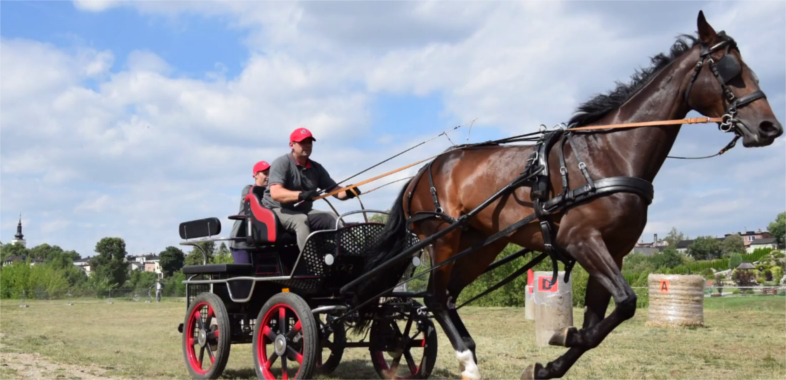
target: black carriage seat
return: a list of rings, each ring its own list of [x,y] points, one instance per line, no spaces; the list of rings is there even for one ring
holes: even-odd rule
[[[276,215],[269,209],[262,207],[263,187],[253,186],[251,190],[245,199],[248,209],[248,215],[251,215],[251,243],[257,246],[265,246],[273,244],[279,245],[296,244],[296,239],[295,235],[283,229]]]

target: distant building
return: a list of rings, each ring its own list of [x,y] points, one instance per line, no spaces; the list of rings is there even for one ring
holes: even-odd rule
[[[152,254],[132,256],[127,257],[127,261],[130,261],[130,270],[136,270],[156,273],[160,278],[163,272],[162,272],[160,264],[160,259],[158,255]]]
[[[747,251],[751,252],[753,251],[748,249],[755,240],[760,239],[772,238],[772,236],[769,232],[759,229],[756,231],[747,231],[738,233],[742,238]],[[725,237],[732,235],[733,234],[726,234]]]
[[[91,265],[89,261],[90,259],[90,257],[86,258],[75,260],[73,264],[80,269],[88,276],[89,276],[93,273]]]
[[[16,262],[24,261],[27,259],[23,256],[12,255],[8,257],[3,261],[3,265],[10,265]]]
[[[654,233],[653,237],[653,241],[651,243],[647,243],[643,242],[643,240],[639,242],[634,246],[637,248],[660,248],[659,252],[663,250],[662,248],[664,248],[668,246],[668,242],[662,239],[658,239],[658,235]],[[634,252],[636,252],[635,249]]]
[[[24,247],[26,247],[26,242],[23,235],[22,230],[21,213],[20,215],[16,233],[13,240],[12,240],[10,244],[16,245],[20,245]]]
[[[760,248],[777,249],[777,239],[773,237],[767,238],[762,238],[751,241],[751,243],[746,248],[747,253],[751,253],[755,250]]]
[[[666,248],[664,247],[634,247],[632,253],[637,253],[642,254],[645,256],[653,256],[661,252]]]

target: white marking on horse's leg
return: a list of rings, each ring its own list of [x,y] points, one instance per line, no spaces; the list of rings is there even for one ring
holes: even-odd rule
[[[478,368],[473,358],[472,352],[470,350],[466,350],[462,352],[456,351],[456,355],[458,360],[459,360],[462,379],[480,380],[481,376]]]

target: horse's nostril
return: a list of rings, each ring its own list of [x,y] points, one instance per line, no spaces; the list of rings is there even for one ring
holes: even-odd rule
[[[782,126],[776,121],[767,120],[760,123],[759,128],[761,132],[764,136],[771,137],[776,137],[780,136],[783,132]]]

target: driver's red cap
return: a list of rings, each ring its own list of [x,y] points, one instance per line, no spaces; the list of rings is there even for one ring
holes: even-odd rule
[[[252,176],[254,176],[259,172],[266,170],[270,168],[270,165],[265,161],[260,161],[254,165],[253,170]]]
[[[308,129],[304,128],[299,128],[297,129],[291,133],[290,138],[290,142],[300,142],[308,138],[312,138],[315,142],[316,140]]]

